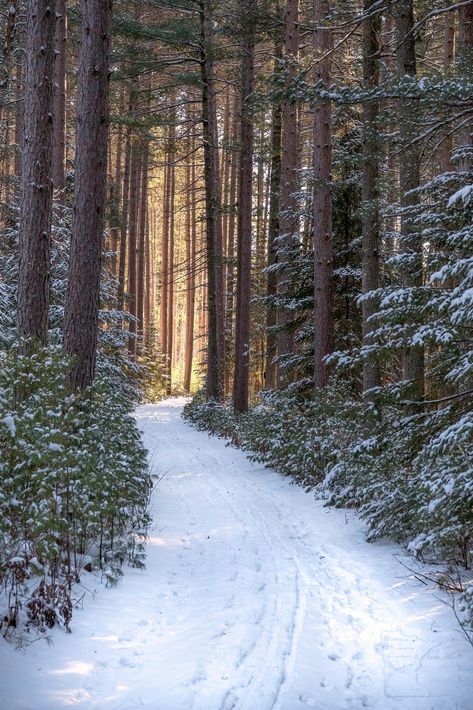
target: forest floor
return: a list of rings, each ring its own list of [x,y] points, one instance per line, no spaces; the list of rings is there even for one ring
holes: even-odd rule
[[[150,533],[146,571],[128,570],[116,589],[100,589],[74,614],[71,636],[57,629],[51,633],[52,646],[41,639],[20,651],[0,642],[0,708],[50,710],[61,707],[125,710],[142,707],[152,710],[292,710],[362,710],[472,710],[473,650],[461,632],[447,599],[414,576],[403,566],[416,564],[391,543],[370,545],[364,541],[362,525],[351,512],[329,509],[279,474],[249,462],[243,453],[189,427],[180,417],[184,400],[177,399],[138,408],[137,415],[158,481],[152,504],[156,520]],[[93,585],[91,574],[83,584]]]

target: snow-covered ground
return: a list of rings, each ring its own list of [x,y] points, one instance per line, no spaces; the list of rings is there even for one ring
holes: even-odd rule
[[[74,617],[71,636],[57,630],[52,633],[53,646],[38,640],[19,653],[0,640],[0,709],[50,710],[67,707],[127,710],[143,707],[153,710],[298,710],[313,708],[326,710],[374,708],[378,710],[473,710],[473,650],[462,635],[452,612],[440,595],[412,577],[399,562],[400,549],[388,544],[369,545],[364,541],[362,526],[351,514],[326,508],[277,473],[249,463],[244,454],[190,428],[180,417],[183,401],[176,398],[155,406],[142,406],[137,413],[156,473],[162,476],[154,496],[155,525],[150,534],[146,571],[128,570],[117,588],[99,590]]]

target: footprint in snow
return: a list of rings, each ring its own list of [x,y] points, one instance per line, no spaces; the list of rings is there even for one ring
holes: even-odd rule
[[[224,609],[228,609],[234,606],[235,599],[235,595],[233,595],[228,599],[226,600]]]
[[[198,668],[197,668],[192,678],[186,685],[196,685],[201,682],[206,680],[207,679],[207,675],[205,671],[202,667]]]

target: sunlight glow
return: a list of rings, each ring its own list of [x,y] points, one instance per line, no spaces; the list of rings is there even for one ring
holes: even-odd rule
[[[94,664],[83,661],[71,661],[63,668],[51,671],[51,675],[59,675],[74,674],[78,675],[85,676],[89,675],[94,668]]]

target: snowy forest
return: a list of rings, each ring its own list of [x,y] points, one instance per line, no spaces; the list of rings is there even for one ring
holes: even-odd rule
[[[362,710],[473,710],[473,0],[0,0],[0,668],[0,707],[46,710],[62,707],[171,710]]]

